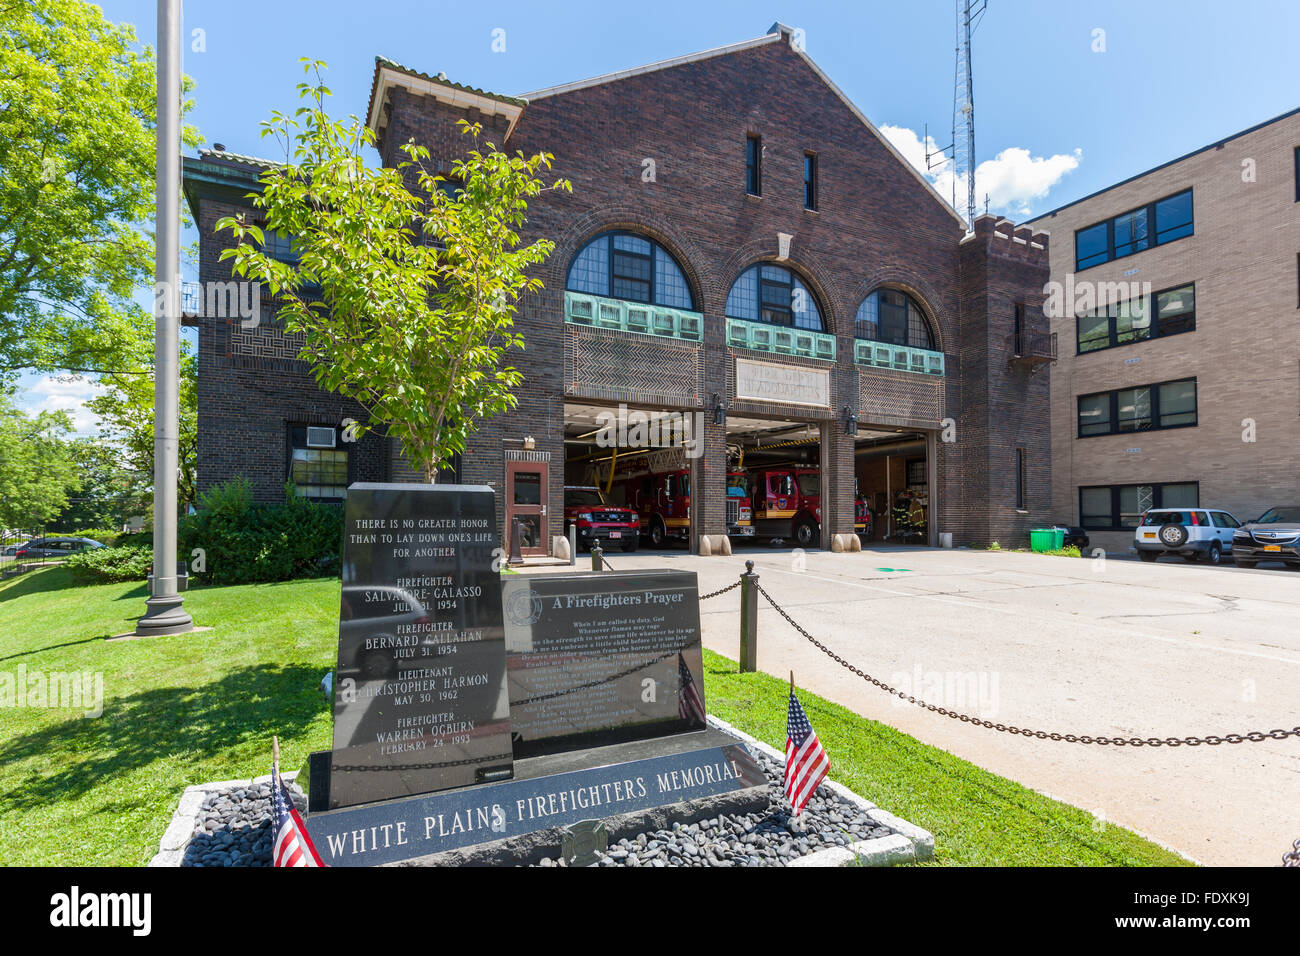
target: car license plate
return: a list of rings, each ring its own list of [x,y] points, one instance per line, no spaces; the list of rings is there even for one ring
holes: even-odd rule
[[[1281,547],[1277,545],[1266,545],[1263,550],[1267,552],[1281,552]]]
[[[619,531],[611,531],[609,534],[610,539],[614,539],[621,538],[623,532]]]
[[[1156,533],[1152,532],[1143,532],[1143,537],[1147,539],[1152,539],[1156,538]]]

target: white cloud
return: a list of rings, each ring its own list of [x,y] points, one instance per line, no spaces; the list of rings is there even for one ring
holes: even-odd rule
[[[38,379],[27,388],[25,405],[30,414],[46,411],[66,411],[70,415],[77,433],[81,435],[93,435],[97,424],[97,416],[84,406],[86,402],[104,392],[105,388],[96,381],[77,375],[47,375]]]
[[[1008,147],[997,154],[994,159],[982,161],[976,168],[977,214],[983,211],[984,195],[988,195],[989,211],[1022,220],[1034,214],[1031,202],[1042,200],[1065,175],[1078,167],[1082,159],[1082,151],[1076,148],[1072,154],[1057,154],[1049,157],[1033,156],[1024,147]],[[940,196],[951,203],[955,189],[957,210],[965,215],[966,178],[955,176],[951,159],[938,152],[939,147],[932,137],[924,141],[910,128],[885,125],[879,130],[909,162],[934,185]],[[933,168],[927,169],[926,150],[930,151]]]

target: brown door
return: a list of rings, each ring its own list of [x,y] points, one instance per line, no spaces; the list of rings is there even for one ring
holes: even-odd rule
[[[521,522],[521,554],[526,555],[544,555],[548,553],[546,534],[546,523],[548,492],[548,467],[546,463],[526,462],[507,462],[506,513],[506,530],[507,536],[511,533],[516,519]]]

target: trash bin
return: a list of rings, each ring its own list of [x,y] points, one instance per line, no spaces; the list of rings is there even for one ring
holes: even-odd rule
[[[1054,535],[1054,550],[1060,550],[1064,548],[1065,533],[1066,532],[1064,528],[1057,527],[1053,529]]]
[[[1030,529],[1030,536],[1031,550],[1035,552],[1047,552],[1057,547],[1057,530],[1050,528],[1045,529]],[[1062,536],[1060,540],[1063,541],[1063,532],[1059,532]]]

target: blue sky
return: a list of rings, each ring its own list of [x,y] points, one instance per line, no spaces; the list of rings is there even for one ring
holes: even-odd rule
[[[623,4],[585,0],[551,3],[482,0],[478,4],[377,0],[191,0],[185,6],[185,72],[196,80],[194,121],[205,139],[248,154],[270,153],[258,130],[273,109],[294,109],[302,55],[326,60],[337,113],[364,112],[376,55],[496,92],[514,94],[761,36],[775,19],[804,30],[807,53],[909,157],[923,151],[918,140],[926,123],[939,147],[950,143],[956,14],[953,0],[746,3],[663,0]],[[991,0],[974,36],[977,194],[991,193],[991,209],[1019,220],[1047,210],[1300,105],[1300,5],[1291,0],[1245,0],[1227,5],[1200,0],[1067,3],[1024,0]],[[104,0],[107,17],[133,23],[143,41],[155,41],[154,0]],[[80,389],[29,376],[31,407],[76,407]],[[493,52],[493,30],[504,30],[505,52]]]

